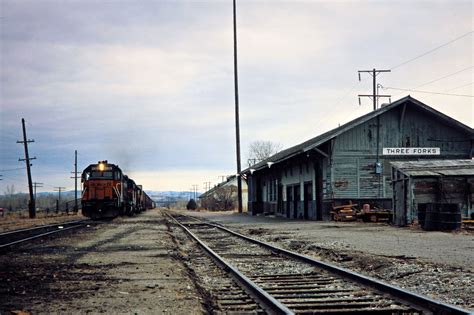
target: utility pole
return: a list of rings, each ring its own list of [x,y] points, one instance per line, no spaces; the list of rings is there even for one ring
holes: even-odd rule
[[[196,200],[197,196],[198,185],[193,185],[194,200]]]
[[[77,181],[78,177],[77,164],[77,150],[75,150],[75,161],[74,165],[75,169],[73,172],[70,172],[75,175],[70,178],[76,179],[75,180],[75,200],[74,213],[77,213],[78,211],[78,201],[77,194],[78,196]]]
[[[248,166],[251,167],[253,165],[257,164],[257,159],[255,158],[250,158],[252,159],[248,159]]]
[[[53,187],[56,189],[54,190],[58,192],[57,208],[56,210],[57,214],[59,212],[59,208],[61,197],[61,192],[65,190],[67,188],[63,187]]]
[[[234,46],[234,76],[235,98],[235,114],[236,136],[236,147],[237,169],[238,207],[239,214],[242,212],[242,185],[240,173],[241,173],[241,167],[240,144],[240,138],[239,115],[239,104],[238,83],[237,60],[237,35],[236,12],[236,0],[233,0],[233,24]]]
[[[206,191],[210,190],[211,186],[211,182],[204,182],[204,185],[205,189],[204,187],[205,191]]]
[[[372,76],[373,91],[372,95],[359,95],[359,105],[361,104],[360,97],[370,97],[373,101],[373,107],[374,111],[377,110],[378,100],[381,97],[389,98],[389,101],[391,101],[391,95],[378,95],[378,86],[376,82],[376,78],[378,74],[386,72],[391,72],[391,70],[378,70],[374,68],[373,70],[359,70],[358,73],[359,77],[359,81],[361,81],[361,73],[370,73]],[[382,164],[380,161],[380,117],[381,116],[377,115],[376,120],[377,120],[376,143],[376,159],[374,167],[376,176],[378,177],[378,197],[381,197],[381,192],[382,182],[381,184],[382,176]]]
[[[377,87],[376,78],[378,74],[385,72],[391,72],[391,70],[378,70],[374,68],[373,70],[359,70],[358,73],[359,77],[359,81],[361,81],[361,73],[369,73],[372,75],[373,83],[373,92],[370,96],[370,94],[364,94],[358,95],[359,99],[359,105],[361,105],[360,97],[368,97],[372,99],[373,101],[373,110],[377,110],[378,98],[383,97],[389,98],[392,96],[388,95],[378,95],[377,92]]]
[[[221,180],[219,181],[223,182],[226,181],[227,177],[226,175],[221,175],[217,177]]]
[[[36,194],[37,188],[39,188],[43,187],[43,185],[42,187],[43,183],[33,182],[34,190],[34,198],[36,201]]]
[[[26,163],[28,182],[30,199],[28,204],[29,212],[29,216],[30,218],[34,218],[36,217],[36,213],[35,198],[33,194],[33,189],[31,173],[31,168],[30,170],[31,165],[30,161],[36,159],[36,157],[31,158],[29,157],[28,148],[28,143],[34,142],[34,140],[27,140],[25,124],[25,121],[23,117],[22,119],[23,141],[17,141],[17,143],[21,143],[24,144],[25,155],[25,159],[19,159],[19,161],[25,161]]]

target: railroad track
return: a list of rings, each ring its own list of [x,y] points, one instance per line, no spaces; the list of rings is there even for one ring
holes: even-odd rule
[[[236,306],[241,305],[241,312],[247,312],[246,304],[256,302],[266,313],[275,314],[429,314],[471,314],[469,311],[437,301],[363,275],[293,252],[245,236],[218,225],[201,221],[191,217],[167,213],[171,220],[189,234],[215,262],[235,280],[248,295],[237,294],[234,302]],[[238,308],[232,311],[240,313]],[[231,296],[231,292],[226,293]]]
[[[81,228],[86,226],[92,222],[91,220],[77,220],[79,221],[63,222],[65,223],[47,225],[15,230],[6,232],[0,233],[0,250],[4,250],[16,245],[36,239],[48,236],[54,234],[64,232],[73,229]]]

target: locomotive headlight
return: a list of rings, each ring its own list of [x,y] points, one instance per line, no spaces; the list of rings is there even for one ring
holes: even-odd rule
[[[99,171],[103,172],[105,169],[105,164],[103,163],[99,163],[98,167],[99,169]]]

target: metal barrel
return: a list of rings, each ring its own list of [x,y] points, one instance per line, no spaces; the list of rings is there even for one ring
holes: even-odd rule
[[[428,203],[426,206],[426,212],[425,219],[423,227],[424,230],[431,231],[436,231],[439,229],[438,225],[439,219],[439,211],[438,204],[434,203]]]
[[[439,226],[440,230],[455,230],[461,228],[461,210],[458,204],[441,204],[439,210],[440,208],[439,215]]]
[[[418,222],[421,227],[425,227],[424,226],[426,215],[427,204],[425,203],[421,204],[418,204]]]
[[[461,212],[460,208],[458,204],[444,203],[428,203],[426,209],[425,220],[423,225],[423,229],[429,231],[438,231],[455,230],[461,228]]]

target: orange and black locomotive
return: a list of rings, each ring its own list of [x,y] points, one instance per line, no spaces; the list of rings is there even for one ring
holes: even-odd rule
[[[150,197],[144,192],[142,186],[137,184],[131,179],[122,173],[121,169],[117,165],[108,163],[107,161],[99,161],[98,164],[91,164],[83,171],[82,176],[83,189],[82,198],[82,212],[84,216],[94,219],[105,218],[112,218],[121,215],[132,215],[154,207],[154,203]]]

